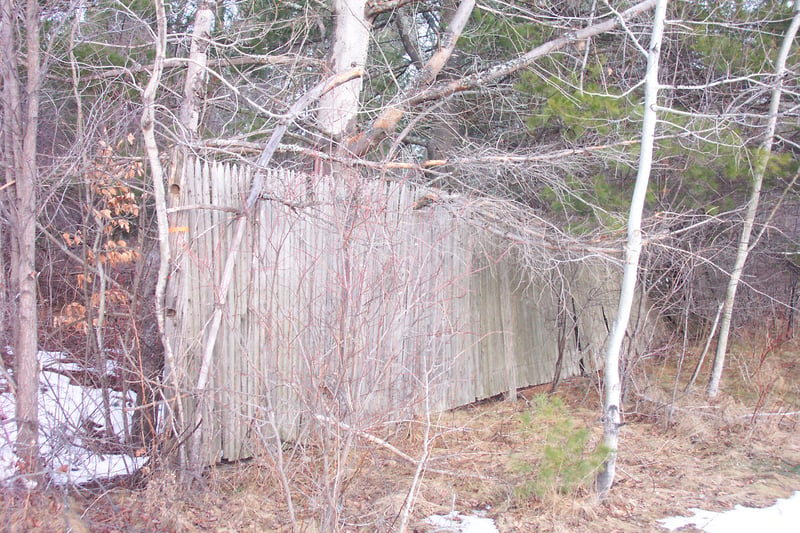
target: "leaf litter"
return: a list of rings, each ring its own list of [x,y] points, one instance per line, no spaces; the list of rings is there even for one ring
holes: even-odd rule
[[[519,489],[537,476],[548,440],[547,433],[555,422],[542,417],[540,426],[532,426],[526,414],[541,407],[536,401],[548,387],[525,389],[517,402],[488,400],[440,414],[434,420],[430,458],[413,506],[411,530],[423,533],[439,531],[481,531],[476,524],[502,531],[664,531],[659,519],[692,513],[694,508],[718,512],[739,506],[766,507],[800,487],[800,441],[796,416],[766,418],[754,425],[747,420],[748,408],[728,399],[708,408],[685,399],[684,408],[667,428],[657,408],[643,404],[630,411],[622,435],[617,483],[605,503],[596,502],[589,483],[581,486],[527,494]],[[292,531],[285,500],[276,477],[274,463],[260,457],[248,462],[210,467],[203,475],[204,485],[186,489],[166,470],[153,469],[144,486],[117,486],[99,493],[66,487],[62,493],[40,494],[36,504],[5,491],[4,504],[12,531],[80,530],[80,524],[90,531],[128,531],[133,526],[160,531]],[[417,465],[374,443],[359,439],[340,503],[340,531],[390,531],[402,509]],[[112,454],[84,453],[81,439],[74,434],[43,447],[56,474],[62,464],[70,465],[60,481],[74,483],[85,475],[101,479],[138,468],[147,458],[116,457]],[[45,440],[58,433],[54,427],[73,428],[86,418],[102,424],[100,398],[63,380],[64,373],[42,372],[49,385],[43,389],[55,399],[45,408],[60,415],[46,418],[43,433]],[[311,446],[300,449],[286,468],[294,490],[293,500],[297,515],[294,530],[318,531],[320,508],[312,499],[322,452]],[[599,441],[600,429],[597,383],[589,378],[576,378],[563,384],[560,394],[572,419],[590,431],[590,444]],[[418,420],[371,431],[411,457],[419,457],[424,425]],[[8,467],[14,424],[3,423],[4,439],[0,439],[0,453]],[[123,406],[130,406],[133,399],[114,395],[114,431],[121,431]],[[0,397],[3,417],[13,416],[13,406],[6,394]],[[80,415],[63,413],[64,407],[72,405]]]

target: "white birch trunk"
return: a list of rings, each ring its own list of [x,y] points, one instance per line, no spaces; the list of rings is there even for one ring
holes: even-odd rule
[[[159,150],[155,136],[155,98],[161,80],[166,51],[167,31],[167,23],[163,0],[155,0],[157,27],[155,46],[155,56],[152,74],[142,95],[142,106],[141,129],[153,183],[153,191],[156,213],[160,260],[155,292],[155,311],[158,328],[165,353],[165,367],[174,388],[177,401],[174,402],[175,412],[170,413],[177,428],[181,428],[183,421],[182,404],[178,397],[178,384],[175,372],[175,363],[170,344],[165,337],[165,326],[164,303],[170,253],[169,244],[169,224],[167,219],[164,180],[164,172],[161,164]],[[183,461],[183,454],[179,456]]]
[[[720,330],[713,368],[706,391],[708,398],[717,397],[723,371],[733,313],[733,308],[738,286],[750,249],[750,239],[760,199],[762,184],[773,145],[784,81],[786,74],[786,61],[800,25],[800,0],[795,3],[795,15],[786,33],[776,61],[773,85],[766,131],[758,152],[754,172],[752,189],[745,216],[741,235],[739,240],[736,259],[730,277],[720,323]]]
[[[184,95],[179,114],[180,121],[189,134],[190,139],[196,135],[198,127],[203,93],[206,76],[207,58],[207,50],[210,43],[211,33],[215,18],[214,13],[216,2],[212,0],[199,3],[195,17],[187,71],[184,86]]]
[[[609,451],[608,457],[597,479],[597,488],[600,499],[605,498],[614,480],[621,419],[620,403],[621,399],[621,381],[619,373],[619,364],[621,348],[630,317],[637,281],[639,259],[642,247],[641,220],[652,164],[655,127],[657,119],[655,109],[659,89],[658,72],[661,45],[665,21],[667,0],[657,0],[645,79],[645,96],[642,135],[638,172],[629,214],[627,242],[621,291],[618,309],[607,344],[605,364],[605,398],[603,424],[603,443]]]
[[[370,35],[370,25],[365,16],[367,0],[334,0],[335,24],[334,42],[330,63],[331,71],[336,75],[355,69],[363,70],[366,64]],[[363,86],[363,79],[358,77],[331,90],[320,99],[317,121],[319,126],[331,136],[337,137],[346,131],[358,113],[361,93]]]

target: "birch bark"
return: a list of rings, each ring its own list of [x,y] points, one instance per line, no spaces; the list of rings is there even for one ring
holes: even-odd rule
[[[366,0],[334,0],[335,21],[334,40],[330,61],[331,71],[336,75],[355,69],[364,70],[368,52],[371,25],[366,18]],[[360,76],[333,89],[320,98],[317,120],[319,126],[331,136],[338,137],[350,127],[358,113],[363,80]]]
[[[605,498],[614,481],[621,420],[621,383],[619,368],[621,347],[629,321],[637,282],[639,259],[642,246],[641,220],[652,165],[655,127],[657,120],[655,108],[659,89],[658,72],[661,45],[665,21],[667,0],[657,0],[645,79],[645,98],[639,166],[629,214],[627,240],[622,284],[618,309],[606,347],[604,383],[605,387],[605,398],[603,422],[603,444],[609,449],[609,454],[597,479],[597,489],[600,500]]]
[[[199,122],[200,112],[205,83],[207,62],[207,50],[210,43],[211,33],[215,18],[214,14],[216,2],[212,0],[208,0],[200,3],[196,12],[184,89],[184,95],[179,114],[180,123],[186,128],[191,140],[197,133]]]
[[[158,329],[165,352],[165,364],[172,380],[176,380],[174,372],[175,364],[169,343],[165,337],[165,319],[164,308],[166,284],[169,267],[169,224],[167,218],[163,168],[161,164],[159,149],[155,137],[155,97],[161,80],[166,52],[167,22],[163,0],[154,0],[157,22],[155,45],[155,55],[152,74],[142,94],[142,106],[141,129],[153,184],[153,192],[155,205],[160,259],[155,291],[155,312]],[[179,400],[174,403],[174,412],[171,412],[172,422],[180,429],[183,419],[182,404]],[[176,394],[178,385],[176,381],[172,384]],[[184,455],[179,453],[179,460],[184,461]]]
[[[794,3],[795,15],[785,35],[776,61],[773,85],[767,122],[763,140],[759,148],[755,165],[752,188],[737,249],[736,259],[730,276],[720,322],[720,331],[711,375],[705,394],[710,398],[715,398],[718,394],[723,371],[733,314],[733,308],[738,286],[750,249],[750,239],[760,199],[762,184],[773,146],[784,82],[787,74],[786,62],[800,24],[800,0]]]

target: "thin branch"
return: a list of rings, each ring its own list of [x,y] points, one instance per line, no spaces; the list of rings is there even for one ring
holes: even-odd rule
[[[365,431],[357,429],[348,424],[320,414],[315,414],[314,417],[320,421],[337,427],[345,431],[352,432],[357,436],[386,449],[401,459],[414,465],[418,465],[418,460],[410,456],[388,442]],[[455,477],[468,477],[486,480],[486,476],[471,474],[459,471],[458,472],[439,469],[425,468],[426,472],[428,472]],[[437,460],[437,458],[430,458],[431,462]]]
[[[475,5],[475,0],[461,0],[457,9],[449,23],[445,34],[442,38],[440,46],[427,62],[424,67],[410,83],[406,89],[400,92],[373,123],[368,131],[345,142],[349,150],[356,155],[362,155],[385,135],[390,131],[394,131],[405,112],[403,108],[403,101],[407,95],[417,93],[433,83],[451,56],[458,40],[471,15]]]
[[[355,157],[346,157],[296,145],[279,145],[276,151],[299,153],[317,158],[380,170],[393,169],[402,169],[423,171],[438,167],[456,164],[497,163],[524,163],[550,161],[617,148],[636,145],[640,143],[640,139],[630,139],[606,144],[567,149],[543,153],[504,155],[492,155],[469,158],[431,159],[420,162],[398,161],[394,160],[372,161]],[[261,143],[245,141],[236,141],[224,139],[213,139],[204,141],[201,145],[202,148],[214,148],[250,152],[261,151]],[[662,139],[667,137],[658,137]]]
[[[773,147],[781,99],[783,95],[783,89],[787,76],[786,62],[800,26],[800,0],[794,2],[794,17],[784,36],[775,64],[774,83],[771,93],[769,110],[763,139],[760,144],[753,174],[753,182],[741,234],[738,242],[736,258],[728,284],[721,320],[719,335],[712,372],[705,392],[709,398],[715,398],[719,391],[733,315],[733,308],[738,287],[750,250],[751,234],[760,199],[762,186],[768,163]]]
[[[565,32],[561,37],[554,39],[535,48],[520,57],[500,64],[481,72],[438,85],[431,86],[438,71],[449,56],[446,48],[454,43],[447,39],[442,48],[429,60],[430,70],[426,64],[425,75],[420,78],[420,83],[411,84],[415,91],[405,91],[401,94],[409,94],[405,99],[401,97],[386,108],[367,130],[347,140],[349,151],[358,156],[363,155],[383,139],[389,132],[394,131],[408,109],[423,102],[443,98],[452,94],[488,84],[530,66],[539,59],[578,42],[583,42],[593,37],[612,30],[623,22],[653,8],[657,0],[646,0],[620,13],[616,17],[588,26],[576,31]],[[454,33],[453,39],[457,39],[463,27],[450,28]],[[464,0],[458,10],[469,7]]]
[[[591,25],[574,32],[567,32],[560,37],[547,42],[535,48],[518,58],[502,63],[482,72],[435,86],[414,95],[407,100],[406,105],[410,107],[426,101],[440,98],[448,95],[484,85],[488,83],[505,77],[531,65],[541,58],[560,50],[576,42],[585,40],[607,32],[615,28],[619,25],[620,20],[628,20],[653,8],[657,0],[645,0],[620,13],[620,18],[615,18]]]
[[[708,336],[707,341],[701,354],[691,377],[683,391],[684,393],[688,392],[695,382],[698,376],[705,358],[710,347],[712,341],[716,333],[716,331],[723,308],[723,303],[718,304],[718,308],[712,327]]]
[[[93,270],[96,274],[100,273],[98,268],[95,266],[89,265],[85,260],[74,253],[59,239],[47,230],[44,226],[37,222],[37,230],[41,232],[45,237],[53,243],[68,257],[83,267],[86,267]],[[107,281],[117,289],[123,291],[128,297],[132,297],[130,292],[118,282],[112,278],[108,278]]]
[[[648,56],[648,51],[640,44],[638,40],[633,33],[627,26],[625,17],[621,14],[612,6],[610,4],[608,0],[604,0],[604,3],[615,16],[619,22],[620,25],[624,30],[632,39],[633,42],[636,47],[644,56]]]
[[[406,5],[419,2],[419,0],[386,0],[382,1],[378,0],[368,0],[365,11],[365,15],[367,19],[372,20],[380,14],[396,10]]]
[[[262,65],[279,66],[321,66],[324,62],[318,59],[290,55],[256,55],[231,58],[219,58],[208,61],[208,68],[223,68],[229,66]],[[140,73],[154,72],[156,65],[152,64],[142,65],[136,64],[129,67],[115,67],[92,74],[81,76],[80,81],[86,82],[119,77],[127,75],[131,77]],[[191,62],[190,58],[169,57],[164,59],[161,65],[161,70],[184,67]],[[69,82],[74,81],[72,77],[66,77],[50,75],[49,79]]]
[[[766,231],[770,226],[770,224],[783,202],[794,187],[800,177],[800,168],[798,168],[789,184],[785,187],[783,192],[780,197],[771,210],[769,215],[762,225],[761,229],[758,234],[753,240],[749,247],[748,252],[749,253],[755,248]]]

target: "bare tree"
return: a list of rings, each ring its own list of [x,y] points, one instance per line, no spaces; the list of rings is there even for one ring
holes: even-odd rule
[[[182,101],[179,116],[180,123],[185,128],[190,141],[196,137],[200,119],[201,109],[207,76],[208,55],[207,51],[211,43],[211,34],[215,21],[216,0],[206,0],[199,3],[195,15]]]
[[[20,471],[35,474],[40,468],[38,441],[38,400],[39,384],[37,304],[37,275],[35,262],[38,171],[37,145],[41,72],[39,32],[39,3],[34,0],[27,1],[23,9],[24,23],[21,28],[16,27],[17,7],[14,2],[4,0],[0,5],[0,45],[2,49],[3,117],[4,147],[8,150],[4,154],[7,184],[14,195],[10,207],[12,250],[13,294],[16,299],[14,333],[17,434],[16,452],[19,458]],[[18,70],[17,55],[24,51],[25,63],[23,70]],[[24,46],[19,44],[17,35],[25,34]],[[25,77],[24,93],[20,76],[23,72]]]
[[[742,231],[739,239],[735,263],[731,272],[721,316],[718,340],[712,372],[706,391],[707,396],[713,398],[717,396],[723,371],[733,313],[733,308],[737,290],[748,255],[751,250],[750,239],[761,195],[762,185],[772,151],[779,117],[780,104],[787,73],[786,63],[800,24],[800,0],[794,3],[795,14],[789,27],[786,32],[775,63],[774,78],[765,132],[757,153],[753,171],[753,183],[743,222]]]
[[[630,207],[624,292],[620,295],[618,322],[609,341],[604,431],[612,456],[599,486],[603,495],[612,484],[622,406],[620,349],[628,324],[644,232],[662,245],[664,269],[653,278],[670,281],[681,267],[681,241],[701,215],[683,213],[683,197],[665,198],[673,177],[672,160],[656,168],[658,210],[675,212],[648,218],[643,196],[651,166],[656,89],[663,88],[689,118],[673,121],[676,159],[687,156],[677,146],[708,133],[698,126],[702,121],[747,121],[739,110],[747,103],[761,104],[763,72],[747,74],[746,81],[721,79],[713,69],[685,69],[698,56],[688,43],[695,33],[674,28],[690,26],[696,3],[670,3],[670,9],[689,13],[666,34],[661,64],[672,85],[658,85],[657,27],[653,29],[650,53],[631,52],[650,30],[647,13],[658,4],[656,19],[663,16],[667,1],[646,0],[628,3],[620,11],[603,2],[385,2],[341,0],[311,3],[247,3],[206,0],[187,10],[162,1],[117,12],[107,5],[90,6],[73,27],[67,65],[47,79],[46,90],[59,91],[68,83],[78,104],[77,146],[97,137],[104,126],[119,139],[130,127],[141,130],[153,185],[160,253],[151,259],[160,269],[157,293],[159,332],[164,333],[165,292],[173,289],[166,277],[170,265],[178,272],[182,225],[173,225],[184,213],[218,213],[214,196],[176,210],[166,204],[164,154],[173,153],[175,176],[180,176],[180,155],[218,162],[236,160],[256,167],[247,191],[217,220],[236,237],[208,268],[215,271],[203,334],[174,350],[165,342],[167,395],[175,400],[174,433],[187,437],[184,457],[193,468],[215,452],[203,449],[198,428],[216,414],[202,409],[215,394],[236,396],[237,391],[215,390],[216,355],[228,331],[226,304],[236,297],[237,273],[258,205],[277,200],[291,210],[300,209],[293,199],[266,197],[264,166],[291,167],[309,172],[306,193],[330,170],[350,189],[337,200],[336,220],[346,236],[359,222],[352,209],[375,176],[439,187],[438,193],[422,198],[498,238],[520,255],[529,271],[552,269],[558,279],[561,265],[595,256],[619,261],[625,210]],[[19,68],[20,48],[12,11],[21,8],[0,0],[9,12],[2,27],[4,121],[3,144],[6,178],[0,193],[22,202],[25,180],[20,181],[26,131],[13,128],[26,122],[28,93],[20,88],[26,68]],[[331,365],[331,373],[351,371],[343,361],[357,360],[358,347],[346,345],[357,326],[350,315],[357,310],[358,250],[347,240],[323,258],[342,265],[343,278],[328,297],[340,306],[331,327],[318,335],[336,338],[341,361]],[[319,436],[340,438],[323,444],[343,459],[326,476],[325,497],[332,507],[326,523],[335,527],[348,457],[365,428],[328,415],[312,418]],[[551,321],[560,329],[559,352],[566,354],[578,327],[577,312],[565,287],[561,310]],[[649,56],[645,113],[634,203],[627,206],[636,161],[638,101],[645,62]],[[570,110],[597,114],[571,132]],[[13,215],[11,230],[12,259],[23,258]],[[280,424],[272,412],[272,431],[264,440],[280,448]],[[148,82],[140,102],[123,96],[136,89],[142,74]],[[737,110],[737,117],[707,119],[714,107]],[[94,347],[99,351],[114,341],[103,335],[100,319]],[[312,388],[318,416],[331,400]],[[107,267],[94,283],[101,293],[112,280]],[[354,397],[346,375],[331,390]],[[723,230],[736,212],[721,217],[702,214]],[[282,482],[291,508],[292,475],[283,475]],[[310,367],[323,356],[307,348]],[[69,171],[70,180],[81,180],[77,162]],[[603,115],[605,105],[621,110],[614,117]],[[84,273],[96,273],[104,267],[86,263]],[[744,137],[755,129],[748,123],[736,131]],[[24,281],[24,272],[15,270],[15,284]],[[427,467],[424,456],[418,463],[420,477]],[[517,384],[509,372],[510,398]],[[125,157],[142,157],[139,146]],[[141,196],[150,202],[148,181]],[[690,314],[675,310],[686,324]],[[509,301],[500,313],[513,314]],[[75,154],[59,154],[67,162]]]
[[[603,424],[603,444],[609,449],[609,455],[597,480],[597,489],[601,499],[606,496],[614,481],[620,428],[622,424],[621,411],[621,382],[619,372],[620,351],[627,330],[639,273],[639,259],[642,247],[642,237],[641,220],[652,166],[657,102],[659,86],[658,77],[659,61],[666,14],[667,0],[657,0],[652,33],[648,54],[648,64],[645,79],[645,93],[641,149],[637,177],[629,214],[627,240],[623,278],[617,314],[607,341],[605,361],[605,398]]]
[[[156,94],[160,85],[164,61],[166,56],[167,22],[163,0],[154,1],[156,13],[156,31],[154,43],[155,55],[152,74],[142,94],[142,104],[141,129],[153,184],[153,192],[155,203],[158,235],[159,257],[160,257],[154,298],[156,319],[162,342],[165,348],[166,366],[170,379],[175,380],[175,364],[165,334],[165,313],[164,302],[170,255],[169,244],[169,224],[166,212],[165,186],[164,182],[165,176],[161,162],[159,149],[156,139],[156,127],[155,108]],[[183,420],[182,405],[179,400],[174,403],[175,410],[170,419],[180,429]],[[178,459],[185,460],[184,456],[181,452]]]

